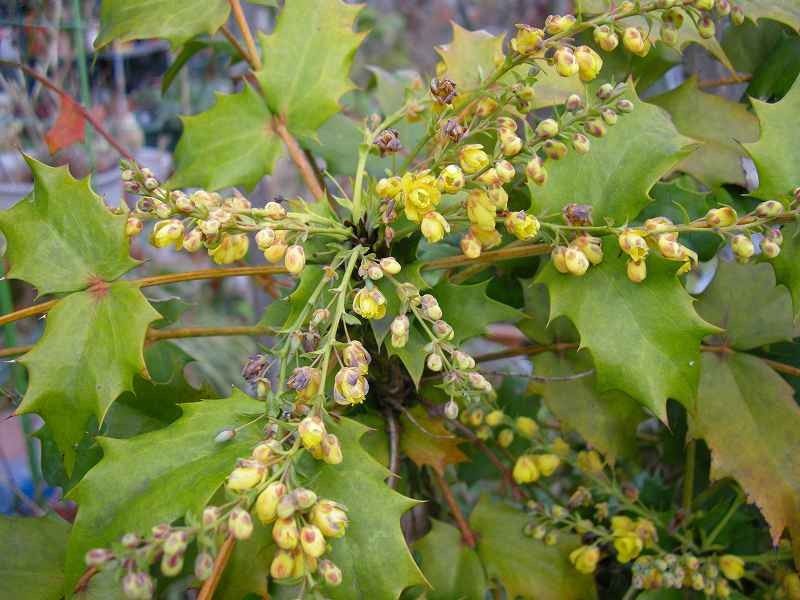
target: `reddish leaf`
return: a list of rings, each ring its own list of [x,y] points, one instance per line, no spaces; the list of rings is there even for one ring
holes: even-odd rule
[[[62,95],[59,113],[57,118],[51,129],[45,135],[45,141],[51,154],[54,154],[61,150],[70,146],[75,143],[84,141],[85,133],[85,119],[79,108],[78,104],[68,95]]]
[[[432,467],[442,475],[447,465],[463,462],[468,459],[458,446],[463,440],[453,435],[445,428],[440,420],[435,420],[428,416],[425,410],[418,406],[402,416],[400,422],[402,427],[401,446],[404,453],[418,466],[426,465]]]

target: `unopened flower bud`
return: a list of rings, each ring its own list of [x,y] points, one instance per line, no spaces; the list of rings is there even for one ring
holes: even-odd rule
[[[251,536],[253,529],[253,524],[250,514],[242,508],[237,506],[229,512],[228,523],[228,528],[232,535],[238,540],[243,540],[247,539]]]
[[[309,517],[310,522],[317,526],[326,538],[338,538],[344,536],[348,521],[347,515],[341,507],[335,503],[329,500],[320,500],[311,510]]]
[[[567,111],[574,113],[580,111],[583,107],[583,103],[582,99],[579,95],[575,94],[571,94],[565,102],[565,107]]]
[[[242,259],[247,253],[249,246],[249,239],[247,235],[243,234],[238,234],[234,235],[224,235],[218,246],[213,249],[209,248],[209,254],[216,264],[230,264]]]
[[[630,258],[627,262],[627,275],[630,281],[637,283],[641,283],[646,277],[647,272],[646,267],[646,261],[642,260],[636,261]]]
[[[321,416],[315,415],[306,417],[299,423],[298,430],[303,446],[308,449],[314,448],[320,445],[326,432]]]
[[[578,73],[580,68],[574,53],[571,48],[565,46],[558,48],[555,53],[553,59],[556,70],[557,73],[563,77],[569,77]]]
[[[731,15],[731,21],[734,26],[740,26],[744,23],[745,17],[744,11],[740,6],[736,5],[732,8]]]
[[[266,203],[263,211],[266,217],[272,220],[280,220],[284,219],[286,215],[286,211],[278,202],[274,201],[270,201]]]
[[[463,188],[465,184],[465,178],[464,173],[460,167],[454,163],[445,167],[441,172],[437,180],[439,187],[443,192],[452,194],[457,192]]]
[[[160,567],[164,576],[170,577],[174,577],[180,573],[183,567],[184,561],[184,557],[183,553],[171,554],[164,553],[161,560]]]
[[[208,579],[213,574],[214,558],[209,552],[200,552],[195,559],[194,572],[196,578],[201,581]]]
[[[255,238],[256,243],[259,249],[263,251],[270,247],[274,243],[276,239],[275,231],[272,228],[266,227],[261,229],[256,233]]]
[[[575,16],[571,15],[549,15],[545,21],[545,29],[548,34],[552,35],[569,32],[573,28],[576,22]]]
[[[755,251],[754,245],[750,237],[742,234],[737,234],[732,238],[731,247],[738,261],[745,262],[751,257],[752,257]]]
[[[437,372],[441,371],[443,367],[443,361],[441,355],[437,353],[433,353],[428,355],[426,362],[427,367],[432,371]]]
[[[603,65],[603,60],[593,49],[588,46],[582,45],[576,49],[574,55],[579,67],[579,74],[581,81],[588,82],[593,80],[598,76]]]
[[[276,580],[281,580],[291,578],[294,565],[294,559],[291,553],[284,549],[279,549],[275,554],[270,566],[270,576]]]
[[[599,454],[593,450],[588,451],[582,451],[578,453],[576,462],[579,469],[589,473],[598,473],[602,472],[604,465],[603,461]]]
[[[724,207],[710,209],[707,213],[705,219],[709,226],[714,227],[729,227],[735,224],[738,220],[738,216],[735,210],[728,206],[722,206]]]
[[[285,266],[289,273],[296,276],[300,274],[303,270],[306,262],[304,248],[299,245],[292,245],[287,248],[284,260]]]
[[[287,493],[287,487],[281,482],[272,482],[260,493],[256,500],[255,507],[255,513],[259,520],[265,525],[270,523],[277,518],[277,508],[280,501]]]
[[[442,215],[435,211],[430,211],[424,215],[420,227],[421,233],[429,243],[436,243],[442,240],[446,234],[450,232],[450,225]]]
[[[501,150],[504,156],[509,157],[517,156],[523,147],[523,143],[520,137],[512,133],[502,134],[504,130],[500,130],[501,132],[500,138],[501,146]]]
[[[568,274],[569,270],[566,265],[566,254],[567,248],[563,246],[555,246],[551,252],[551,260],[555,268],[561,273]]]
[[[584,275],[589,268],[590,264],[584,253],[579,250],[572,247],[568,247],[564,255],[564,259],[567,270],[571,275],[578,276]]]
[[[619,41],[618,37],[612,28],[608,25],[602,25],[595,28],[593,34],[594,40],[601,49],[607,52],[612,52],[618,45]]]
[[[540,473],[535,463],[534,457],[531,455],[522,455],[517,459],[513,468],[512,475],[515,482],[519,484],[525,484],[537,481],[540,477]]]
[[[224,429],[216,435],[214,439],[215,443],[224,443],[234,438],[236,434],[235,430],[231,429]]]
[[[443,314],[439,304],[435,297],[430,294],[426,294],[420,297],[420,306],[423,313],[427,318],[436,321],[442,319]]]
[[[114,558],[114,554],[109,550],[104,548],[96,548],[88,551],[85,556],[85,563],[87,567],[100,567],[110,560]]]
[[[502,116],[497,118],[496,125],[497,123],[497,128],[501,135],[506,134],[513,134],[517,131],[518,127],[516,120],[510,117]]]
[[[394,176],[392,177],[380,179],[377,183],[375,189],[377,194],[382,198],[393,198],[399,194],[402,189],[402,182],[400,177]]]
[[[516,24],[517,32],[515,36],[510,43],[512,49],[516,52],[523,55],[532,55],[542,49],[543,45],[544,32],[541,29],[522,24]]]
[[[634,109],[634,103],[627,99],[620,99],[616,105],[617,110],[623,113],[631,113]]]
[[[660,32],[661,41],[668,46],[673,47],[677,46],[679,39],[679,33],[677,28],[671,22],[663,22]]]
[[[584,130],[591,136],[599,138],[605,136],[607,132],[607,128],[605,123],[600,119],[594,118],[584,123]]]
[[[534,184],[541,186],[547,182],[548,176],[547,172],[543,164],[542,160],[539,156],[535,156],[526,164],[526,175]]]
[[[507,230],[520,240],[528,240],[533,239],[538,235],[540,228],[540,224],[537,218],[523,211],[509,213],[504,222]]]
[[[580,154],[585,154],[589,152],[591,148],[591,144],[589,139],[584,135],[580,133],[575,133],[572,137],[572,143],[574,150]]]
[[[609,108],[605,108],[601,110],[601,116],[606,123],[613,126],[617,123],[618,119],[618,115],[613,109]]]
[[[343,459],[343,455],[340,443],[337,436],[333,434],[326,434],[322,441],[321,447],[323,460],[328,464],[340,464]]]
[[[772,240],[766,238],[761,241],[761,245],[760,245],[762,253],[768,258],[774,258],[779,255],[781,250],[781,246]]]
[[[699,20],[697,24],[697,28],[698,32],[702,38],[708,39],[714,37],[716,32],[715,24],[713,20],[709,15],[705,15]]]
[[[318,571],[327,585],[334,587],[340,585],[342,581],[342,573],[338,566],[337,566],[329,560],[325,559],[319,562]]]
[[[287,381],[287,387],[295,391],[299,400],[304,402],[313,399],[318,393],[321,381],[321,374],[318,368],[306,367],[295,368]]]
[[[773,200],[769,200],[759,204],[755,210],[756,215],[762,218],[773,218],[783,213],[783,206],[779,201]]]
[[[125,233],[126,237],[134,237],[141,233],[143,229],[143,223],[140,219],[133,217],[129,217],[126,222]]]
[[[623,33],[623,45],[628,51],[639,56],[644,56],[649,52],[650,44],[645,37],[645,34],[639,29],[635,27],[627,27]]]
[[[531,439],[535,436],[539,428],[535,420],[528,417],[520,416],[515,421],[515,427],[518,433],[524,437]]]
[[[272,536],[278,547],[286,550],[290,550],[296,547],[299,542],[299,531],[294,517],[287,517],[276,520],[273,526],[272,532]],[[285,499],[290,496],[284,496]]]
[[[458,369],[465,370],[471,369],[475,367],[475,361],[473,357],[466,353],[460,350],[453,351],[452,357],[454,366]]]
[[[547,118],[538,123],[535,129],[535,134],[541,138],[552,138],[558,135],[559,131],[559,127],[558,122],[551,118]]]
[[[568,151],[567,147],[563,142],[551,139],[548,139],[543,145],[542,149],[548,158],[555,160],[559,160],[565,157]]]
[[[123,593],[128,600],[151,600],[155,588],[154,583],[149,574],[142,572],[138,572],[130,571],[122,579],[122,587]]]
[[[452,399],[445,403],[444,410],[444,416],[448,419],[453,420],[457,418],[459,413],[459,408],[457,404]]]
[[[260,482],[264,474],[263,466],[248,465],[244,466],[236,467],[230,474],[227,481],[226,488],[233,492],[242,492],[251,489]]]
[[[173,244],[179,249],[183,241],[184,227],[182,222],[176,219],[161,221],[156,223],[151,236],[151,243],[158,248],[164,248]]]

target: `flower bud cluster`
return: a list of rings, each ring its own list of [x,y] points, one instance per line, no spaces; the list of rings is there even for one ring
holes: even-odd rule
[[[690,554],[677,555],[661,553],[655,556],[649,555],[638,558],[632,568],[633,577],[632,582],[635,589],[649,590],[666,588],[692,590],[704,593],[706,597],[717,598],[729,598],[733,592],[731,583],[740,580],[745,575],[745,561],[736,555],[728,554],[718,556],[696,557]]]

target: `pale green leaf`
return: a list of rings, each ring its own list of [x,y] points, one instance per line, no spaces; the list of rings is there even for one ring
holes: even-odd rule
[[[274,33],[260,36],[264,59],[264,68],[256,73],[271,111],[285,119],[289,130],[299,136],[312,136],[321,125],[340,110],[339,98],[354,87],[349,75],[355,53],[366,34],[353,32],[353,23],[362,6],[349,5],[339,0],[293,0],[287,2],[278,17]]]
[[[48,315],[44,334],[31,350],[18,361],[28,369],[29,385],[18,412],[23,413],[35,412],[44,419],[64,455],[68,473],[72,470],[74,447],[86,431],[88,419],[94,415],[101,424],[111,403],[124,392],[132,389],[134,374],[147,375],[142,349],[149,324],[160,316],[149,304],[135,284],[125,281],[118,281],[104,288],[71,294],[58,302]]]
[[[65,167],[51,167],[25,156],[34,178],[34,187],[32,192],[10,209],[0,212],[0,231],[5,235],[8,245],[7,257],[11,265],[8,278],[24,280],[36,287],[40,295],[82,290],[99,281],[113,281],[137,265],[138,261],[129,256],[129,246],[125,231],[126,215],[112,213],[90,187],[89,179],[75,180]]]
[[[174,187],[200,186],[209,191],[239,185],[252,189],[265,174],[270,174],[282,150],[282,143],[273,130],[271,113],[258,93],[247,85],[243,90],[235,94],[217,94],[217,102],[206,112],[191,116],[183,117],[184,130],[175,152],[176,171],[168,183]]]
[[[504,61],[503,42],[506,34],[493,35],[483,30],[475,31],[469,31],[452,21],[453,36],[451,42],[436,48],[445,66],[445,76],[455,82],[459,93],[475,89],[492,74],[498,64]]]
[[[127,532],[145,532],[159,522],[171,522],[184,516],[188,511],[199,512],[231,471],[237,458],[248,454],[259,438],[259,426],[244,427],[232,441],[220,444],[213,440],[222,429],[240,426],[250,420],[252,414],[263,411],[263,404],[235,389],[229,399],[210,400],[182,405],[183,415],[168,427],[129,439],[97,438],[105,456],[69,495],[80,506],[69,541],[66,569],[67,587],[71,588],[85,568],[83,560],[86,551],[94,547],[106,547]]]
[[[522,534],[528,519],[523,511],[491,499],[483,495],[470,516],[470,526],[478,535],[477,551],[489,578],[498,580],[504,586],[508,598],[521,598],[525,600],[591,600],[597,597],[593,578],[579,573],[568,560],[568,553],[579,545],[577,537],[560,535],[558,545],[550,546]]]
[[[636,431],[638,426],[647,416],[637,402],[626,394],[617,391],[597,392],[595,375],[591,375],[570,381],[549,381],[536,386],[550,411],[569,429],[574,429],[589,443],[613,461],[617,458],[634,458],[638,450]],[[533,358],[534,374],[549,377],[565,377],[587,372],[593,368],[592,361],[586,352],[569,351],[563,354],[546,353]]]
[[[606,217],[619,224],[633,219],[650,202],[649,191],[657,181],[690,153],[695,147],[691,140],[679,134],[667,113],[660,108],[639,100],[631,86],[628,97],[634,102],[635,108],[632,113],[620,116],[618,123],[609,129],[605,137],[591,139],[591,150],[586,156],[570,151],[564,159],[558,161],[546,160],[549,182],[541,188],[531,184],[532,208],[538,215],[559,212],[567,203],[576,202],[593,206],[594,220],[601,224]]]
[[[739,143],[757,141],[759,133],[758,120],[743,104],[730,101],[723,97],[703,92],[697,86],[697,77],[692,77],[676,89],[647,100],[669,112],[679,132],[703,143],[699,148],[679,164],[676,168],[692,175],[712,188],[730,182],[745,188],[745,173],[741,163],[746,154]]]
[[[745,16],[754,21],[765,18],[777,21],[786,24],[796,32],[800,31],[800,5],[794,0],[737,0],[737,5],[743,9]]]
[[[800,112],[800,77],[798,77],[789,91],[779,102],[771,104],[752,98],[753,108],[760,122],[760,138],[756,142],[743,145],[752,158],[758,171],[759,186],[752,194],[758,198],[787,200],[791,198],[792,191],[800,185],[800,174],[797,169],[800,159],[800,124],[797,117]]]
[[[395,600],[405,588],[427,583],[407,548],[400,525],[400,516],[418,502],[389,489],[384,481],[389,472],[369,455],[360,444],[360,438],[368,431],[367,427],[355,421],[344,418],[335,424],[331,423],[327,427],[338,436],[343,450],[344,460],[340,465],[324,465],[316,471],[313,488],[320,497],[332,499],[347,506],[350,523],[345,536],[332,541],[332,559],[343,571],[343,581],[340,587],[326,589],[326,594],[333,600]]]
[[[94,43],[96,48],[100,48],[115,40],[121,41],[152,38],[167,38],[174,48],[196,35],[204,33],[213,34],[227,21],[229,10],[229,3],[225,0],[182,0],[178,2],[171,0],[102,0],[100,12],[100,31]]]
[[[696,307],[698,314],[707,321],[726,330],[720,336],[729,347],[745,350],[772,343],[792,339],[794,331],[792,305],[790,295],[784,286],[777,286],[773,269],[768,263],[741,263],[720,261],[713,281],[699,298]]]
[[[702,375],[698,394],[697,411],[692,420],[692,433],[705,440],[712,452],[712,478],[733,477],[742,485],[750,500],[756,503],[767,521],[775,544],[787,526],[792,534],[795,558],[800,558],[800,439],[797,434],[800,429],[800,410],[793,396],[793,388],[759,358],[741,353],[718,354],[704,353],[702,360]]]
[[[487,587],[487,583],[483,567],[476,552],[464,544],[458,529],[450,524],[431,518],[431,530],[413,545],[413,549],[419,559],[420,565],[432,588],[426,595],[427,600],[483,600]]]
[[[607,238],[604,245],[604,260],[581,277],[560,274],[549,262],[535,280],[548,286],[551,305],[551,318],[564,314],[574,323],[580,333],[582,346],[591,352],[597,372],[597,389],[601,392],[616,390],[626,393],[643,404],[662,420],[666,419],[666,402],[668,398],[676,399],[688,407],[693,406],[699,374],[700,341],[707,335],[717,332],[717,328],[703,321],[695,311],[692,300],[675,275],[676,265],[654,256],[647,258],[647,278],[640,284],[632,283],[626,276],[626,256],[620,252],[616,241]]]
[[[475,336],[484,334],[489,324],[500,322],[514,322],[522,318],[523,314],[518,310],[488,297],[486,291],[488,280],[480,283],[469,285],[457,285],[444,281],[436,286],[431,292],[438,301],[443,313],[443,319],[453,327],[455,333],[454,344]]]
[[[800,318],[800,229],[797,224],[792,223],[784,227],[782,231],[784,238],[780,254],[771,261],[774,269],[777,282],[786,286],[789,290],[792,298],[793,311],[795,322]]]
[[[63,571],[67,540],[70,529],[69,524],[56,516],[38,518],[1,516],[0,521],[0,544],[3,549],[3,558],[0,562],[0,597],[17,600],[58,600],[63,597],[64,579]]]

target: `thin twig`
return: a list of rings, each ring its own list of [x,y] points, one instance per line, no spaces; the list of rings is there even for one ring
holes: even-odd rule
[[[231,556],[236,540],[233,536],[229,534],[222,546],[214,564],[212,575],[205,581],[197,597],[197,600],[212,600],[213,596]]]
[[[245,41],[247,48],[246,59],[255,72],[260,70],[262,65],[261,60],[243,10],[239,0],[229,0],[232,12],[237,25],[241,32]]]
[[[441,473],[436,468],[431,469],[433,477],[441,491],[444,499],[461,533],[462,540],[468,547],[473,548],[476,546],[476,538],[475,534],[470,527],[448,484]]]
[[[730,85],[734,85],[751,81],[752,76],[748,74],[741,74],[733,76],[725,77],[714,80],[709,80],[701,81],[697,84],[700,89],[704,89],[725,86]]]
[[[400,458],[399,453],[399,433],[397,420],[391,408],[387,406],[384,410],[384,416],[386,421],[389,446],[389,467],[390,474],[387,480],[387,484],[391,489],[395,489],[399,479],[398,475]]]
[[[324,199],[325,193],[309,160],[297,141],[294,137],[288,130],[282,117],[277,116],[273,118],[273,129],[282,140],[286,147],[290,157],[298,169],[306,185],[316,200]]]
[[[518,373],[509,373],[501,371],[489,371],[481,369],[481,373],[488,375],[510,377],[514,377],[527,380],[544,383],[574,381],[593,375],[595,371],[591,369],[569,375],[555,376],[545,376],[532,374]]]
[[[31,68],[26,65],[12,61],[0,60],[0,66],[5,66],[19,69],[42,84],[44,86],[60,96],[73,102],[75,108],[85,120],[89,122],[100,135],[107,140],[110,145],[122,156],[131,161],[135,160],[132,154],[125,149],[105,128],[94,115],[93,115],[84,107],[70,94],[58,86],[44,75]]]
[[[98,567],[93,566],[88,568],[81,576],[76,584],[74,588],[74,593],[79,593],[85,590],[88,586],[91,580],[99,571]]]
[[[239,41],[233,34],[227,26],[228,25],[224,25],[220,28],[223,34],[226,38],[234,47],[244,60],[249,62],[249,56],[247,50],[243,47]],[[253,67],[252,63],[250,67]]]

